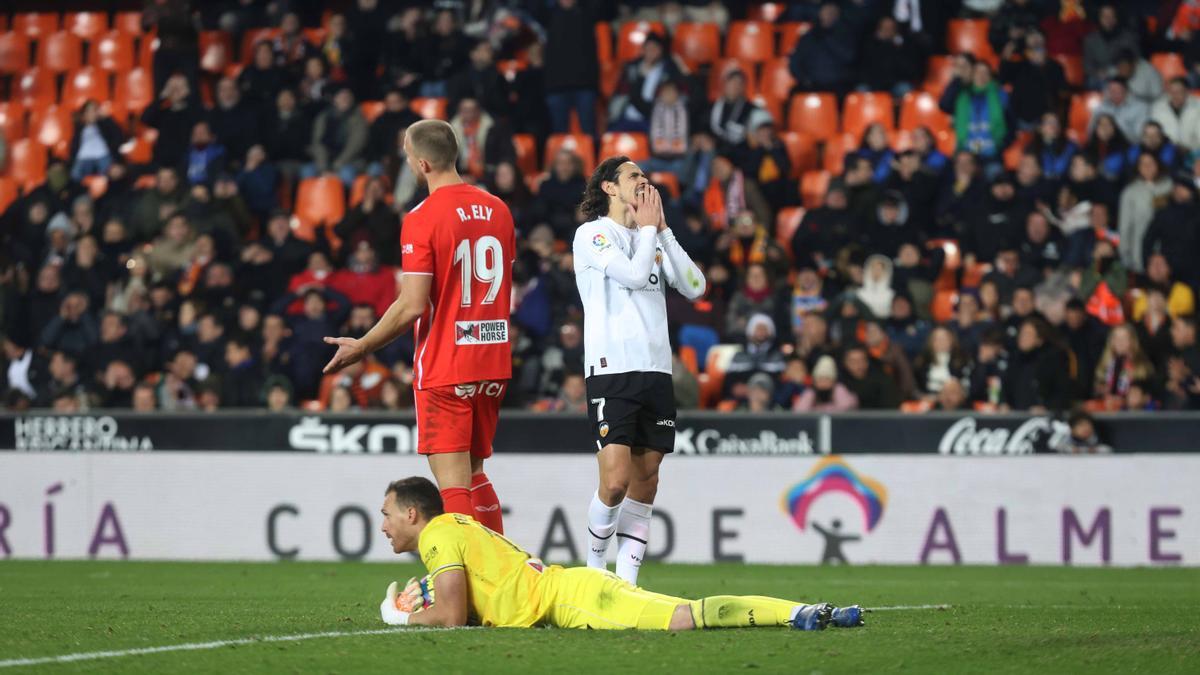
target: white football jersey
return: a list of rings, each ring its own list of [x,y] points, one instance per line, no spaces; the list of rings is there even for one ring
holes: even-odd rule
[[[704,276],[683,250],[669,229],[656,234],[655,227],[627,228],[606,216],[579,226],[573,244],[574,267],[577,285],[584,309],[585,376],[631,372],[672,372],[672,357],[666,311],[665,292],[668,283],[690,299],[699,298],[705,291]]]

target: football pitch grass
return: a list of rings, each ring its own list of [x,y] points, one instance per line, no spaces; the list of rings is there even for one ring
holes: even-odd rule
[[[756,594],[884,608],[869,615],[864,628],[807,633],[773,628],[694,632],[684,634],[536,629],[423,630],[385,627],[378,618],[378,605],[387,582],[419,573],[415,564],[310,563],[245,564],[0,561],[0,673],[21,672],[422,673],[696,673],[744,671],[805,673],[1200,672],[1200,570],[1009,567],[832,567],[646,565],[641,580],[648,589],[689,597],[722,594]]]

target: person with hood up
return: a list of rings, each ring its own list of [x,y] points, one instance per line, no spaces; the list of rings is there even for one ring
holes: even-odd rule
[[[832,356],[824,355],[818,360],[813,372],[813,382],[811,387],[803,392],[796,401],[793,410],[801,412],[843,412],[858,409],[858,398],[844,385],[838,382],[838,372],[836,363]]]
[[[776,327],[772,318],[765,314],[754,314],[747,322],[745,330],[745,346],[743,350],[734,355],[726,371],[725,383],[726,397],[744,400],[747,393],[744,387],[755,373],[764,373],[776,379],[785,370],[786,364],[782,354],[776,346]]]
[[[871,249],[890,257],[895,256],[904,244],[918,244],[921,239],[918,229],[919,225],[915,223],[910,224],[908,206],[902,194],[894,190],[890,190],[884,193],[875,211],[875,219],[867,229],[865,239]]]
[[[868,257],[863,274],[863,285],[855,293],[856,298],[864,304],[876,318],[885,319],[889,317],[891,312],[892,300],[895,294],[891,284],[893,271],[893,264],[891,259],[883,255],[876,254]]]

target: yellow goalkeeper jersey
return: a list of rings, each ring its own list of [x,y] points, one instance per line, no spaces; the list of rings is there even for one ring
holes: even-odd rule
[[[431,519],[420,535],[418,546],[421,559],[428,571],[431,583],[441,574],[453,570],[464,570],[467,579],[470,616],[484,626],[529,627],[539,622],[546,612],[543,601],[543,583],[547,569],[542,562],[503,536],[487,528],[469,516],[455,513],[447,513]]]

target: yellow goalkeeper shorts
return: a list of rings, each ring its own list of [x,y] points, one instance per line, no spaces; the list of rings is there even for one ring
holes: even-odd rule
[[[583,567],[557,570],[550,582],[546,598],[550,609],[543,617],[544,622],[561,628],[618,629],[667,630],[677,606],[689,604],[687,600],[647,591],[625,581],[608,571]]]

